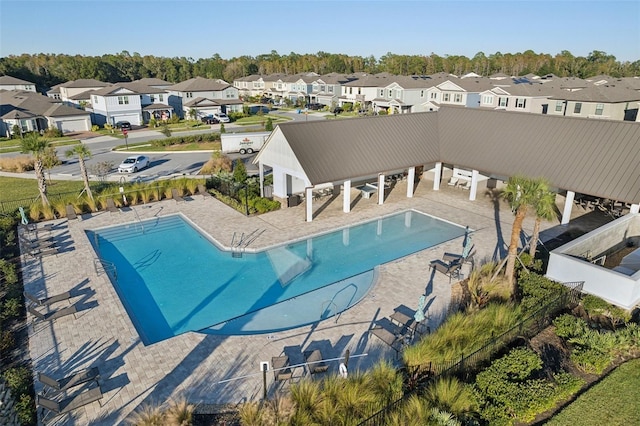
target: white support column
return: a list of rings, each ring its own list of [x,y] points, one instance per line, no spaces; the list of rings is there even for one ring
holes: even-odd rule
[[[479,172],[476,170],[472,170],[471,184],[470,191],[469,200],[474,201],[476,200],[478,181]]]
[[[343,187],[343,212],[348,213],[350,212],[350,205],[351,201],[350,197],[351,189],[351,180],[348,180],[344,182]]]
[[[561,222],[562,225],[570,223],[569,222],[571,217],[571,213],[574,201],[575,193],[576,192],[571,191],[567,191],[563,211]]]
[[[306,187],[305,190],[306,213],[306,221],[308,222],[312,222],[313,218],[313,208],[312,204],[313,198],[313,187]]]
[[[385,191],[384,187],[385,181],[385,175],[383,174],[379,174],[378,177],[378,204],[381,205],[384,203],[384,195]]]
[[[263,163],[261,162],[259,162],[259,172],[260,192],[260,196],[263,197],[264,197],[264,170]]]
[[[435,191],[439,190],[441,181],[442,171],[442,163],[440,162],[435,163],[434,175],[433,190]]]
[[[414,189],[415,175],[415,167],[411,167],[408,169],[407,182],[407,198],[412,198],[413,196]]]
[[[630,207],[630,212],[631,214],[635,214],[640,213],[640,204],[632,204]]]

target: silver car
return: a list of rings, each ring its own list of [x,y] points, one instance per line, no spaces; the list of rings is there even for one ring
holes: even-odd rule
[[[135,173],[149,166],[150,161],[148,157],[140,155],[141,156],[131,156],[126,158],[118,167],[118,173]]]

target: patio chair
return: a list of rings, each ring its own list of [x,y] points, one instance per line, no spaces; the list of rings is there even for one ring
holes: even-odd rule
[[[173,188],[172,191],[172,199],[173,199],[177,202],[183,202],[186,200],[181,196],[180,196],[177,190],[178,189]]]
[[[73,373],[61,379],[57,380],[41,372],[37,372],[37,377],[40,382],[47,387],[59,392],[64,391],[76,386],[99,379],[99,371],[97,367],[91,367]]]
[[[26,291],[22,292],[27,300],[31,301],[35,306],[48,306],[54,303],[71,300],[69,299],[73,297],[69,291],[48,297],[44,298],[38,298],[34,295]]]
[[[54,254],[56,255],[59,253],[59,249],[56,247],[52,247],[48,248],[39,248],[29,251],[29,255],[36,258],[42,258],[42,257]]]
[[[316,348],[316,350],[305,352],[305,363],[306,361],[308,371],[312,374],[320,373],[328,371],[328,366],[322,361],[323,357],[320,350]]]
[[[203,198],[213,197],[212,196],[207,190],[206,187],[202,184],[198,184],[197,188],[198,192],[198,194],[203,196]]]
[[[64,316],[74,314],[78,312],[78,308],[77,303],[69,306],[49,312],[44,314],[38,311],[32,306],[28,306],[27,309],[33,316],[35,318],[33,319],[34,323],[49,321],[53,321]]]
[[[408,334],[409,332],[412,338],[417,331],[418,323],[413,316],[410,316],[396,309],[393,314],[389,318],[401,327],[407,330]]]
[[[449,281],[451,282],[452,278],[460,278],[460,270],[463,264],[459,261],[454,261],[447,263],[440,260],[433,260],[430,264],[430,268],[432,268],[439,272],[440,272],[449,277]]]
[[[465,181],[458,185],[458,187],[467,190],[469,190],[471,186],[471,182],[467,180],[465,180]]]
[[[292,379],[293,374],[292,370],[286,366],[290,365],[288,356],[280,356],[278,357],[272,357],[271,364],[274,371],[274,377],[276,381],[283,381]]]
[[[71,204],[67,204],[69,205],[66,205],[66,216],[68,220],[72,220],[77,219],[77,215],[74,208]]]
[[[370,333],[377,337],[393,349],[396,353],[396,358],[400,351],[404,348],[405,342],[405,336],[398,336],[385,328],[381,326],[377,325],[375,327],[369,330]]]
[[[119,212],[119,210],[115,204],[115,202],[113,198],[107,198],[106,201],[106,205],[107,211],[109,211],[111,213],[115,212]]]
[[[98,386],[91,389],[70,396],[60,401],[53,400],[42,395],[36,395],[36,403],[38,407],[41,407],[50,411],[56,415],[60,415],[65,414],[81,407],[100,400],[103,396],[100,386]]]
[[[448,186],[457,186],[459,181],[459,178],[453,177],[451,177],[448,182],[447,181]]]

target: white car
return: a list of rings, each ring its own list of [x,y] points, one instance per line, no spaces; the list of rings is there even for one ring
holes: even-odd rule
[[[141,156],[131,156],[126,158],[118,167],[118,173],[134,173],[145,168],[149,166],[150,161],[148,157],[140,155]]]
[[[214,113],[213,116],[216,119],[220,122],[223,123],[228,123],[230,122],[230,118],[224,113]]]

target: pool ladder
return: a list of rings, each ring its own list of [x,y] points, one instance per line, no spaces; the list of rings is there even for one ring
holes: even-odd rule
[[[248,245],[255,241],[265,230],[261,230],[257,229],[252,232],[246,235],[244,232],[240,234],[234,231],[231,244],[232,257],[237,258],[241,258],[243,253]]]
[[[103,273],[109,276],[115,281],[117,281],[117,269],[115,264],[111,262],[104,259],[99,258],[94,260],[94,267],[97,274],[99,275]]]
[[[322,319],[322,314],[326,311],[333,305],[335,307],[336,313],[332,316],[335,316],[335,323],[337,324],[338,321],[340,317],[341,313],[338,312],[338,308],[336,304],[333,300],[328,300],[324,302],[323,303],[321,307],[321,313],[320,315]]]
[[[136,210],[132,208],[133,211],[136,217],[138,225],[139,223],[141,228],[141,233],[144,234],[144,225],[143,225],[141,220]],[[136,225],[136,231],[137,229],[137,223]]]

